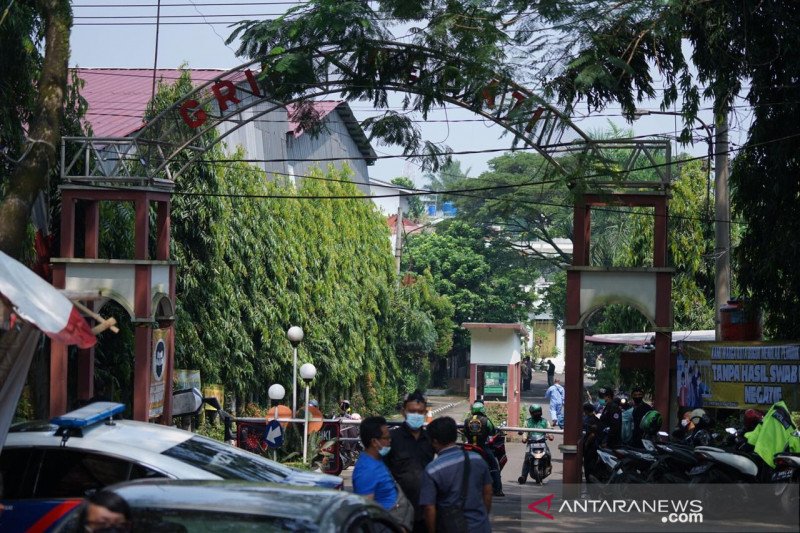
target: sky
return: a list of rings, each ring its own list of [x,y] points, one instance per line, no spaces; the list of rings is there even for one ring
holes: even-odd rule
[[[175,68],[184,64],[192,68],[214,68],[231,69],[247,61],[235,55],[235,44],[225,45],[225,39],[232,33],[231,22],[253,18],[273,18],[299,2],[291,0],[238,1],[234,0],[161,0],[161,22],[158,33],[158,68]],[[71,42],[71,66],[94,67],[153,68],[155,55],[157,0],[74,0],[73,4],[74,20]],[[420,127],[426,140],[448,144],[454,151],[495,150],[489,153],[454,156],[473,177],[488,169],[487,162],[510,147],[511,136],[502,137],[504,129],[461,108],[449,107],[432,113]],[[610,123],[630,131],[636,136],[665,134],[673,136],[681,130],[680,118],[670,116],[648,116],[629,124],[621,117],[618,106],[611,106],[602,111],[588,115],[573,115],[573,121],[588,133],[608,130]],[[418,163],[398,157],[380,160],[370,169],[370,177],[386,180],[402,175],[410,177],[420,186],[426,185],[424,174]],[[699,129],[695,146],[675,147],[696,157],[708,153],[704,130]],[[374,113],[368,102],[350,102],[357,119],[363,119]],[[734,119],[730,139],[735,142],[744,143],[743,130]],[[378,155],[398,155],[399,148],[373,145]],[[711,111],[703,111],[699,117],[709,124],[713,123]],[[658,102],[644,102],[641,108],[658,110]]]

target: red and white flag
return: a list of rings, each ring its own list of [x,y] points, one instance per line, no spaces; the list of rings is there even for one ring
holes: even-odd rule
[[[87,322],[71,302],[55,288],[22,264],[0,251],[0,293],[13,304],[14,310],[22,319],[35,325],[49,337],[65,344],[74,344],[82,348],[89,348],[95,345],[96,338]]]

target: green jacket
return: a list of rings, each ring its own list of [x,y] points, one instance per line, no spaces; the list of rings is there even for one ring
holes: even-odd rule
[[[544,418],[540,418],[540,420],[535,422],[531,416],[526,419],[525,426],[527,428],[535,428],[548,429],[548,424]],[[528,436],[528,440],[537,440],[545,437],[547,433],[537,432],[530,432]]]
[[[782,452],[787,449],[792,452],[800,452],[800,439],[792,435],[797,429],[792,420],[788,409],[785,403],[781,401],[774,404],[766,414],[760,424],[752,431],[745,434],[747,441],[754,446],[754,451],[771,467],[775,468],[774,454]]]

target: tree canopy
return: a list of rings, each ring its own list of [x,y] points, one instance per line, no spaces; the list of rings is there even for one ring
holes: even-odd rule
[[[800,252],[775,244],[792,242],[797,229],[791,216],[800,205],[797,193],[798,144],[797,95],[800,64],[793,52],[797,47],[800,6],[797,2],[719,1],[652,2],[648,0],[580,2],[513,0],[489,2],[454,2],[447,0],[378,0],[369,4],[353,0],[310,0],[272,22],[244,21],[230,38],[242,37],[241,54],[260,59],[281,94],[293,98],[311,94],[307,87],[324,85],[331,76],[341,78],[344,99],[368,99],[381,112],[364,123],[375,140],[402,145],[407,155],[446,154],[447,148],[427,145],[407,115],[387,108],[389,90],[413,86],[402,102],[403,111],[419,111],[423,116],[456,96],[482,114],[485,92],[514,87],[514,83],[527,84],[538,91],[521,106],[520,116],[529,116],[543,100],[558,104],[566,114],[583,105],[591,112],[616,103],[630,119],[640,103],[657,97],[663,110],[678,105],[684,120],[683,140],[688,142],[704,97],[712,100],[717,121],[735,107],[741,91],[754,112],[749,139],[731,176],[734,205],[746,226],[738,253],[740,285],[756,304],[766,306],[768,328],[777,337],[796,338],[800,328],[791,318],[800,299],[795,272]],[[428,156],[422,162],[435,165]],[[507,107],[490,112],[508,112]]]

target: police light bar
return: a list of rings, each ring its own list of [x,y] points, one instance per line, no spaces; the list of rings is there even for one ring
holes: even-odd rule
[[[52,418],[50,422],[62,428],[73,428],[77,429],[84,428],[108,419],[125,410],[125,405],[120,403],[108,402],[96,402],[65,414],[61,416]]]

